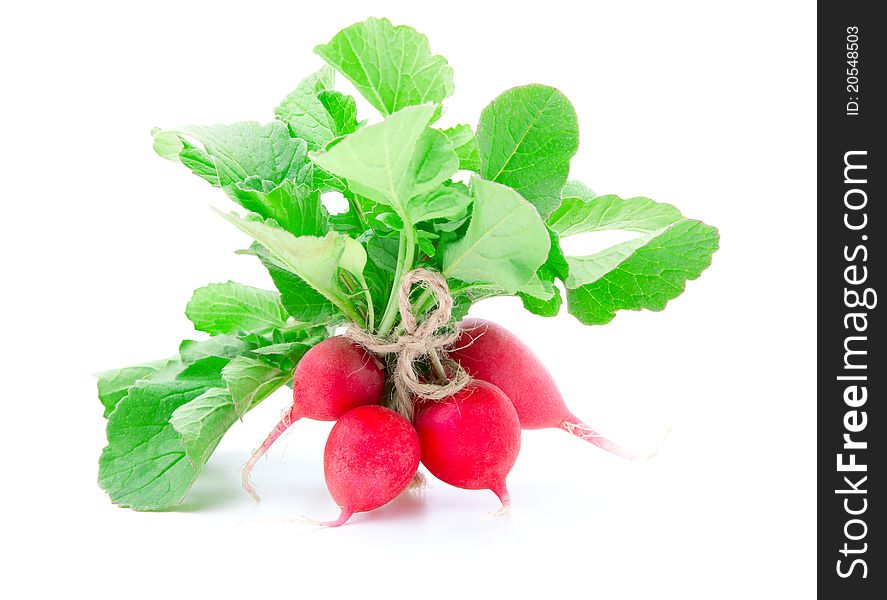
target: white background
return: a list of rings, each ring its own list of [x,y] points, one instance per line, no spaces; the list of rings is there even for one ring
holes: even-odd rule
[[[0,28],[3,192],[2,403],[4,595],[13,599],[79,592],[90,598],[402,597],[478,597],[675,598],[812,598],[814,593],[815,19],[812,3],[748,2],[735,10],[710,2],[467,2],[253,2],[245,3],[57,3],[5,9]],[[494,319],[518,333],[549,365],[574,411],[615,438],[642,448],[653,445],[664,423],[674,428],[658,459],[641,465],[622,461],[557,431],[527,432],[509,483],[515,501],[510,517],[483,520],[496,503],[492,493],[459,491],[435,480],[422,498],[404,497],[337,530],[321,530],[285,520],[300,515],[331,519],[337,511],[323,484],[321,458],[328,423],[300,422],[253,472],[265,501],[257,506],[239,489],[237,470],[289,401],[284,391],[272,397],[227,435],[181,511],[144,514],[114,507],[94,482],[105,428],[91,372],[170,355],[182,338],[197,337],[182,311],[194,287],[229,279],[269,286],[259,263],[233,253],[248,240],[208,209],[232,206],[220,191],[152,153],[149,128],[269,118],[276,103],[321,62],[311,51],[343,27],[372,14],[417,27],[454,68],[457,88],[442,123],[476,122],[480,109],[504,89],[531,81],[556,85],[572,100],[580,117],[581,147],[571,171],[599,192],[650,196],[720,228],[722,246],[710,268],[662,313],[622,313],[606,327],[585,328],[568,315],[546,320],[524,313],[515,299],[482,302],[472,314]]]

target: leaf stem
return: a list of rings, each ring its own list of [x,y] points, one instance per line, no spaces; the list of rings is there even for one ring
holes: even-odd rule
[[[362,324],[366,329],[367,321],[366,315],[359,310],[350,300],[356,286],[351,274],[346,271],[342,270],[340,274],[340,279],[349,294],[345,303],[350,307],[353,312],[353,314],[348,313],[343,309],[347,316],[358,324]],[[356,314],[358,318],[354,320],[354,314]]]
[[[448,380],[447,374],[441,362],[438,354],[436,350],[432,349],[429,353],[429,358],[436,376],[440,381],[445,382]]]
[[[429,301],[434,299],[433,294],[429,289],[425,288],[421,294],[413,304],[413,314],[416,316],[417,320],[430,308]],[[402,326],[398,325],[398,333],[402,332]]]
[[[365,216],[360,206],[359,200],[355,197],[349,195],[347,199],[353,210],[354,210],[363,231],[366,231],[368,228],[368,224],[366,220]]]
[[[321,323],[312,323],[300,321],[295,321],[288,323],[280,329],[282,333],[287,333],[299,331],[313,327],[323,324]]]
[[[367,305],[366,329],[370,331],[374,329],[375,325],[375,320],[374,307],[372,297],[367,286],[364,284],[362,288]]]
[[[366,326],[365,320],[350,301],[341,301],[336,304],[348,318],[350,320],[359,325],[362,324]]]
[[[415,242],[413,225],[404,219],[404,227],[401,234],[398,255],[398,260],[394,278],[388,301],[377,334],[384,337],[391,331],[398,313],[397,298],[402,278],[405,273],[412,269],[413,259],[415,252]]]

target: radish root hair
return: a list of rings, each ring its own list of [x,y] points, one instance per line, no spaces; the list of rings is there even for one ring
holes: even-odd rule
[[[585,423],[577,419],[574,421],[566,420],[561,423],[561,428],[569,433],[594,445],[600,448],[623,458],[633,460],[638,458],[637,454],[626,449],[616,444],[610,440],[604,437]]]
[[[278,437],[290,427],[294,421],[290,419],[291,409],[286,409],[281,414],[281,419],[260,447],[254,450],[250,458],[243,468],[241,472],[242,485],[245,491],[258,503],[261,499],[249,479],[250,473],[259,460],[267,451],[271,447]]]
[[[510,494],[504,486],[499,492],[495,489],[492,490],[501,501],[501,505],[499,509],[485,513],[485,520],[489,517],[499,517],[507,515],[509,513],[511,506],[511,499]]]
[[[574,421],[566,420],[561,423],[561,428],[575,436],[616,455],[631,460],[641,459],[647,461],[656,457],[661,449],[671,430],[671,425],[667,426],[659,442],[653,451],[643,456],[626,449],[603,436],[582,421],[577,419]]]
[[[427,480],[422,471],[417,471],[408,484],[405,491],[412,492],[418,494],[423,494],[428,485]]]

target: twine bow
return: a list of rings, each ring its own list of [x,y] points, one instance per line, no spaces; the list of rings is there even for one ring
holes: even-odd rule
[[[469,383],[470,377],[457,362],[446,359],[444,349],[456,341],[459,335],[458,329],[449,326],[453,302],[445,279],[438,273],[426,269],[418,268],[408,272],[403,276],[397,297],[403,332],[399,335],[388,337],[376,336],[353,324],[349,325],[344,334],[347,338],[377,354],[396,354],[393,376],[396,395],[396,410],[410,419],[412,415],[413,395],[425,399],[438,400],[456,393]],[[438,362],[442,352],[449,374],[446,383],[430,383],[421,381],[415,367],[415,362],[427,356]],[[422,285],[433,293],[437,302],[437,308],[429,313],[422,323],[417,323],[409,297],[414,284]]]

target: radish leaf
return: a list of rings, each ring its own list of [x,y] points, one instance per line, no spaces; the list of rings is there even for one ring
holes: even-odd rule
[[[477,131],[477,140],[480,162],[480,174],[486,179],[512,187],[537,208],[542,218],[546,217],[559,206],[563,189],[568,177],[570,160],[578,148],[578,123],[575,111],[566,96],[551,87],[534,84],[514,88],[503,93],[482,111]]]
[[[226,384],[237,415],[241,417],[249,410],[264,399],[291,378],[291,373],[285,372],[262,361],[244,356],[239,356],[234,359],[222,369],[222,376]]]
[[[430,191],[449,178],[458,168],[458,160],[444,135],[427,127],[434,110],[432,106],[420,106],[405,109],[389,117],[381,123],[363,128],[326,151],[311,153],[311,159],[324,170],[344,178],[352,191],[369,199],[392,207],[404,221],[408,221],[407,204],[411,198]]]
[[[644,197],[625,199],[612,195],[588,197],[582,190],[573,186],[564,189],[564,196],[561,206],[548,217],[547,222],[550,228],[562,236],[605,230],[621,230],[647,233],[655,231],[683,219],[681,213],[672,205],[659,203]]]
[[[466,187],[460,184],[454,184],[438,187],[425,194],[410,199],[407,203],[406,210],[408,218],[414,224],[425,221],[439,219],[453,220],[462,215],[466,215],[468,208],[473,201]]]
[[[162,157],[181,162],[214,186],[226,188],[253,178],[276,185],[288,179],[306,183],[311,178],[311,165],[307,158],[307,146],[305,141],[291,137],[286,125],[281,122],[274,122],[264,125],[251,121],[229,125],[189,126],[174,130],[154,130],[155,149]]]
[[[234,214],[219,214],[265,247],[269,252],[270,257],[283,267],[296,275],[329,300],[348,316],[356,321],[360,319],[351,305],[348,296],[341,288],[339,282],[339,267],[344,268],[362,280],[362,269],[366,261],[366,255],[363,246],[351,238],[337,233],[329,233],[323,238],[304,236],[297,237],[282,229],[256,221],[244,219]]]
[[[335,77],[335,71],[329,66],[325,66],[300,82],[294,91],[287,96],[274,111],[277,118],[288,124],[294,136],[305,140],[311,149],[321,148],[337,136],[337,129],[334,119],[318,96],[320,92],[332,89]]]
[[[103,415],[107,418],[122,398],[126,396],[129,389],[138,381],[177,364],[177,359],[163,359],[143,364],[101,372],[96,374],[99,398],[105,409]]]
[[[324,337],[321,330],[309,327],[291,334],[280,333],[270,337],[297,337],[301,348],[287,352],[290,370],[285,371],[263,363],[261,359],[274,356],[276,350],[269,348],[264,352],[229,335],[220,335],[201,342],[182,342],[179,360],[173,359],[100,374],[100,389],[117,395],[126,378],[131,380],[139,369],[142,375],[127,387],[108,418],[107,427],[108,444],[100,457],[99,482],[116,504],[142,510],[156,510],[171,507],[182,500],[223,434],[239,417],[238,407],[248,410],[290,379],[294,366],[309,347]],[[144,367],[161,367],[148,372]],[[257,359],[246,356],[253,351]]]
[[[180,343],[179,350],[180,360],[185,363],[192,363],[204,358],[211,357],[231,358],[247,352],[253,348],[252,344],[233,335],[218,335],[202,341],[185,340]]]
[[[559,243],[559,236],[549,228],[550,245],[549,254],[545,262],[537,271],[536,276],[541,282],[543,288],[549,291],[549,296],[544,298],[522,291],[518,293],[526,309],[535,314],[548,317],[555,316],[559,313],[563,300],[560,290],[555,285],[555,279],[565,280],[568,275],[568,264]]]
[[[474,133],[469,125],[461,124],[441,131],[447,136],[459,160],[460,166],[460,170],[467,170],[477,172],[480,170],[480,162],[478,151],[477,141]]]
[[[176,375],[158,380],[144,380],[136,382],[110,415],[107,426],[108,444],[100,457],[99,482],[116,504],[141,510],[154,510],[164,508],[180,502],[189,489],[199,470],[187,460],[179,435],[169,423],[174,411],[212,388],[224,386],[219,371],[219,357],[207,357],[181,369]]]
[[[363,122],[358,122],[356,101],[352,96],[344,94],[335,90],[325,90],[318,93],[317,96],[331,117],[332,123],[332,131],[334,139],[354,132],[365,123]]]
[[[440,103],[454,92],[453,73],[445,58],[431,53],[427,38],[412,28],[405,26],[394,26],[386,19],[371,18],[350,26],[336,34],[328,44],[316,46],[315,52],[352,82],[364,97],[386,117],[405,107],[429,103]]]
[[[297,184],[289,179],[274,187],[269,186],[267,182],[253,178],[233,188],[229,193],[241,206],[267,219],[273,219],[283,228],[297,236],[304,235],[322,237],[329,229],[329,215],[321,201],[320,192],[302,184]]]
[[[245,331],[262,332],[283,327],[288,319],[278,293],[247,286],[230,281],[226,283],[212,284],[196,290],[186,308],[186,315],[192,322],[197,330],[206,332],[212,335],[237,333]]]
[[[195,398],[175,409],[170,417],[169,424],[178,435],[180,443],[193,472],[192,482],[199,473],[226,432],[238,419],[234,403],[227,389],[221,388],[210,388]]]
[[[686,281],[698,277],[709,264],[718,246],[718,230],[700,222],[687,219],[673,206],[642,197],[623,199],[613,195],[597,195],[579,182],[571,182],[565,187],[563,203],[546,221],[552,231],[563,236],[606,230],[620,230],[638,232],[642,235],[589,256],[567,256],[568,275],[558,274],[567,287],[568,311],[585,324],[603,324],[612,320],[619,309],[662,311],[667,302],[683,292]]]
[[[327,298],[322,295],[302,279],[290,271],[273,258],[268,250],[259,244],[253,244],[251,252],[257,256],[268,271],[281,296],[281,301],[289,315],[298,321],[324,323],[341,316],[341,311]]]
[[[698,221],[684,219],[662,229],[588,257],[567,257],[570,273],[567,282],[568,311],[585,324],[604,324],[613,319],[616,311],[623,309],[639,310],[646,309],[657,311],[664,309],[667,302],[683,292],[687,280],[695,279],[710,265],[712,254],[718,249],[718,233],[716,229]]]
[[[495,285],[513,294],[528,284],[549,253],[550,240],[544,224],[535,209],[513,189],[475,177],[470,185],[474,199],[474,207],[471,220],[463,238],[445,248],[443,258],[443,273],[447,276],[469,283],[481,282]]]

